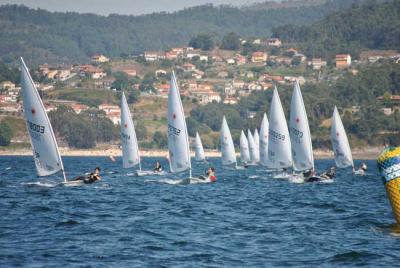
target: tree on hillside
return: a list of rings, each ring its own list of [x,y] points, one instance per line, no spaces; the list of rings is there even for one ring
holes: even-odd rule
[[[229,33],[223,37],[221,45],[221,48],[227,50],[238,50],[240,47],[240,42],[239,38],[240,38],[236,33],[230,32],[232,33]]]
[[[96,143],[96,135],[95,130],[91,127],[87,127],[91,125],[88,121],[76,118],[74,118],[68,123],[69,127],[69,131],[67,140],[70,147],[81,148],[86,149],[95,147]]]
[[[199,34],[196,36],[191,38],[188,45],[196,49],[200,49],[208,51],[213,49],[215,45],[213,38],[210,34]]]
[[[12,130],[8,123],[5,122],[1,122],[0,125],[0,146],[7,146],[10,144],[12,136],[13,136]]]
[[[137,121],[134,122],[135,126],[135,130],[137,138],[140,141],[145,140],[147,137],[148,133],[147,129],[145,125],[142,121],[137,120]]]
[[[14,83],[19,83],[19,76],[20,76],[19,72],[17,68],[9,68],[4,62],[0,61],[0,82],[5,81],[10,81]]]
[[[129,81],[128,75],[126,73],[122,72],[115,72],[114,74],[115,80],[112,84],[112,88],[114,88],[119,91],[126,89],[128,89],[130,84]]]
[[[153,141],[155,145],[159,148],[166,148],[168,144],[168,140],[166,135],[159,131],[156,131],[153,136]]]
[[[110,142],[118,137],[118,131],[110,119],[105,117],[105,112],[97,109],[90,109],[77,114],[69,107],[61,106],[57,110],[49,112],[49,117],[52,123],[53,128],[57,134],[66,140],[69,146],[77,148],[91,148],[95,146],[97,142]]]
[[[127,100],[128,104],[132,104],[138,102],[140,98],[140,94],[138,90],[135,90],[133,89],[128,91],[128,96]]]

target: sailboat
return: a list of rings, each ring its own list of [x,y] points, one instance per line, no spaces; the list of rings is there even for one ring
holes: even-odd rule
[[[136,170],[135,175],[139,176],[154,175],[162,175],[166,174],[163,171],[159,172],[151,170],[142,170],[141,165],[141,161],[137,138],[129,107],[124,93],[122,93],[121,102],[121,123],[120,128],[121,136],[122,150],[123,168],[132,168],[138,166],[140,170]]]
[[[257,163],[258,164],[260,160],[260,139],[257,127],[254,131],[253,140],[254,138],[255,148],[255,163]]]
[[[250,156],[248,141],[246,136],[242,129],[240,139],[240,155],[241,161],[243,165],[246,165],[251,161]]]
[[[253,136],[249,128],[247,136],[249,145],[250,156],[251,162],[250,164],[252,165],[256,165],[257,163],[257,151],[256,144],[254,140]]]
[[[64,184],[75,183],[74,181],[67,181],[67,180],[63,164],[54,133],[50,122],[41,99],[27,67],[22,57],[21,58],[21,77],[22,95],[24,115],[32,147],[34,161],[36,168],[37,174],[39,177],[43,177],[53,175],[59,172],[62,172]]]
[[[237,167],[237,163],[234,145],[232,137],[225,116],[223,116],[223,117],[220,134],[221,152],[222,165],[227,166],[235,165],[235,167]]]
[[[267,167],[277,172],[283,172],[283,173],[276,175],[275,178],[287,178],[291,177],[286,173],[286,170],[292,167],[292,161],[291,144],[287,125],[285,116],[279,96],[277,89],[275,87],[273,94],[269,114],[269,125],[268,148],[268,156]]]
[[[185,171],[189,171],[189,178],[182,180],[182,183],[205,183],[210,181],[201,179],[201,178],[192,177],[192,170],[190,154],[189,140],[185,117],[180,95],[174,71],[172,73],[170,87],[168,94],[168,111],[167,115],[168,129],[168,142],[170,171],[173,173],[180,173]]]
[[[196,133],[195,144],[195,160],[198,161],[206,161],[205,155],[201,139],[197,131]]]
[[[314,171],[314,162],[311,136],[309,126],[308,119],[305,108],[303,99],[298,81],[296,81],[294,85],[294,90],[292,95],[290,113],[290,117],[289,124],[291,143],[292,147],[293,167],[293,171],[301,173],[307,171]]]
[[[259,148],[260,156],[260,164],[263,166],[267,166],[268,164],[268,141],[269,123],[267,117],[268,116],[264,113],[260,129],[260,133],[259,137],[260,141],[260,150]]]
[[[332,118],[331,135],[331,140],[335,157],[335,163],[338,168],[343,168],[352,167],[354,171],[354,165],[351,151],[347,136],[341,118],[339,114],[336,106],[335,105]]]

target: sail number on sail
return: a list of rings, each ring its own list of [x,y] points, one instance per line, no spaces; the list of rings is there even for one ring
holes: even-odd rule
[[[29,121],[27,121],[29,125],[30,130],[31,130],[35,132],[39,132],[38,133],[44,134],[45,128],[45,126],[43,126],[33,123]]]
[[[174,127],[169,124],[168,125],[168,135],[171,136],[179,136],[181,131],[181,130]]]
[[[300,143],[300,140],[303,136],[303,132],[296,129],[292,127],[290,129],[290,134],[293,134],[291,135],[292,141],[295,141],[296,143]]]
[[[273,137],[274,139],[278,139],[284,141],[285,139],[285,135],[281,134],[276,132],[271,129],[269,131],[269,135]]]

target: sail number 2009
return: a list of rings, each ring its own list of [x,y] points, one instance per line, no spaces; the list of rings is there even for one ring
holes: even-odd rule
[[[38,125],[28,121],[30,129],[35,132],[41,133],[44,134],[45,128],[45,126]]]

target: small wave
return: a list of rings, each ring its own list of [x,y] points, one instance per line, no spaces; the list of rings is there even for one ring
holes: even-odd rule
[[[184,240],[180,240],[178,241],[174,241],[172,244],[172,245],[177,246],[185,246],[189,244],[188,241]]]
[[[396,223],[393,224],[380,226],[375,227],[371,227],[371,230],[376,233],[379,232],[387,233],[391,235],[392,236],[396,237],[400,237],[400,225]]]
[[[381,255],[373,254],[368,252],[362,251],[348,251],[350,252],[340,253],[342,254],[337,254],[331,257],[331,262],[339,263],[343,263],[354,262],[372,258],[376,258],[380,256]]]
[[[249,175],[249,179],[256,179],[261,177],[257,175],[251,175],[250,177]]]
[[[31,210],[34,212],[46,212],[51,211],[51,208],[47,206],[35,206],[31,207]]]
[[[95,185],[94,188],[99,189],[105,189],[110,188],[110,185],[107,183],[103,183],[99,185]]]
[[[172,179],[148,179],[150,180],[145,180],[145,182],[156,183],[166,184],[173,185],[177,185],[181,184],[186,180],[184,179],[176,179],[178,180]]]
[[[72,220],[68,220],[66,221],[59,222],[54,226],[58,227],[65,226],[72,226],[80,224],[78,221]]]
[[[145,249],[155,251],[160,251],[165,250],[165,248],[161,246],[151,245],[147,246],[144,246],[143,249]]]

